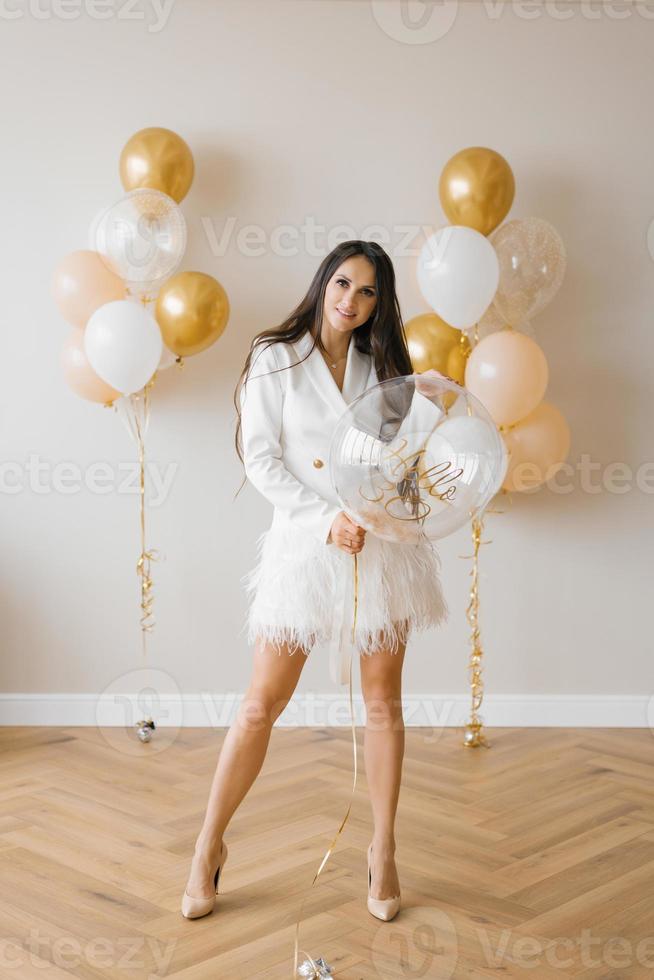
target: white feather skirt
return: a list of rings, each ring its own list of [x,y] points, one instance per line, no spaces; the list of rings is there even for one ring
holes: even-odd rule
[[[248,611],[241,633],[247,631],[248,644],[254,644],[258,636],[278,648],[287,643],[290,654],[300,649],[307,653],[314,644],[329,642],[338,631],[337,615],[339,591],[345,581],[352,581],[354,557],[333,545],[322,544],[300,527],[289,522],[274,525],[260,535],[256,544],[256,565],[241,579],[248,601]],[[416,543],[386,541],[367,532],[357,559],[358,575],[356,623],[353,648],[360,654],[372,654],[381,646],[396,654],[399,642],[406,642],[412,630],[424,630],[444,623],[449,614],[440,579],[441,562],[434,544],[426,538]]]

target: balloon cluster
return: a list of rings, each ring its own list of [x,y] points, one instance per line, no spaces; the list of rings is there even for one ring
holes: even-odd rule
[[[168,129],[152,127],[140,130],[129,139],[120,155],[119,171],[126,195],[99,215],[91,227],[91,248],[70,253],[59,263],[52,278],[52,295],[62,315],[73,327],[60,356],[65,379],[72,391],[85,399],[110,405],[121,396],[131,395],[149,384],[157,373],[186,356],[196,354],[213,344],[224,331],[229,315],[228,296],[220,283],[207,273],[191,271],[177,272],[186,248],[186,224],[179,205],[191,186],[195,164],[189,147],[181,137]]]
[[[543,400],[548,381],[548,364],[543,350],[534,339],[530,321],[553,299],[563,280],[566,263],[565,247],[558,233],[547,221],[534,217],[502,223],[513,203],[516,183],[510,166],[498,152],[482,146],[463,149],[448,161],[439,178],[439,197],[450,224],[438,230],[425,241],[418,260],[417,277],[422,295],[433,312],[416,316],[405,325],[408,346],[415,372],[433,369],[463,385],[481,401],[498,427],[506,447],[508,463],[501,487],[504,491],[533,489],[550,479],[564,463],[570,448],[570,430],[559,408]]]

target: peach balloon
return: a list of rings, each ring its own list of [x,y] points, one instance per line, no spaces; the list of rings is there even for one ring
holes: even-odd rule
[[[509,463],[506,475],[502,485],[504,489],[511,491],[523,491],[535,488],[541,485],[554,475],[562,466],[569,452],[571,437],[567,422],[560,410],[553,405],[543,401],[526,417],[502,433],[509,456]]]
[[[97,375],[89,363],[84,350],[84,332],[82,328],[75,327],[69,336],[61,352],[60,361],[65,380],[73,392],[81,397],[91,401],[107,404],[112,402],[117,398],[121,397],[121,393],[114,389]]]
[[[95,251],[89,250],[78,250],[67,255],[55,270],[52,282],[52,295],[60,311],[66,320],[74,326],[83,328],[94,311],[106,303],[127,298],[126,284],[114,270],[108,258]]]
[[[511,329],[505,329],[488,335],[475,346],[468,357],[465,372],[465,387],[481,401],[498,425],[512,425],[533,411],[543,398],[548,384],[548,365],[543,351],[531,337]]]

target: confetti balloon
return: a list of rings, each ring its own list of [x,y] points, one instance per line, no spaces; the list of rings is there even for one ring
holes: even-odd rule
[[[98,217],[90,233],[96,249],[110,260],[133,294],[150,296],[175,272],[184,255],[187,238],[186,224],[181,210],[172,198],[156,190],[144,188],[133,190]]]
[[[424,536],[430,539],[444,538],[474,518],[486,506],[500,485],[505,465],[505,451],[498,429],[482,404],[463,387],[431,371],[424,374],[388,379],[370,388],[351,403],[338,422],[331,440],[329,461],[331,481],[347,514],[365,529],[388,541],[415,541]]]
[[[566,255],[564,245],[557,231],[545,219],[533,218],[509,221],[494,232],[490,239],[498,256],[500,272],[499,284],[492,305],[507,324],[515,326],[534,317],[547,305],[558,291],[564,278],[566,263]]]

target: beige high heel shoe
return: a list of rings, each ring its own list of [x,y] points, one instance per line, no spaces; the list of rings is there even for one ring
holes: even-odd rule
[[[181,906],[182,915],[190,919],[199,918],[212,912],[215,906],[215,895],[208,898],[198,898],[189,895],[185,888]],[[223,840],[221,851],[221,859],[215,874],[214,881],[215,893],[218,894],[219,890],[218,885],[220,873],[224,865],[227,858],[228,849],[226,844]]]
[[[370,913],[374,916],[384,921],[389,921],[396,915],[400,908],[401,894],[387,899],[376,899],[372,897],[370,893],[371,883],[371,865],[370,860],[371,856],[372,842],[368,848],[367,858],[368,860],[368,889],[367,906]]]

